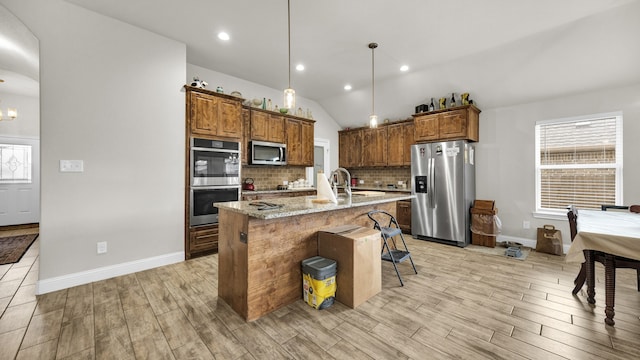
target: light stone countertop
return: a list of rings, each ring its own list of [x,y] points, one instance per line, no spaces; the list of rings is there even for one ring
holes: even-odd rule
[[[416,197],[410,194],[398,192],[386,192],[382,196],[352,196],[351,202],[341,197],[337,204],[331,203],[320,203],[312,202],[317,196],[309,196],[278,198],[264,200],[242,201],[214,203],[214,206],[223,209],[245,214],[249,216],[261,219],[271,219],[323,212],[365,206],[410,199]],[[264,203],[275,204],[281,206],[273,209],[258,210],[259,206],[251,205],[253,203]]]

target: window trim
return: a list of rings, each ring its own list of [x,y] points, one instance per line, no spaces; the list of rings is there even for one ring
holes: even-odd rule
[[[616,118],[616,145],[615,149],[616,155],[616,160],[615,164],[577,164],[570,167],[559,165],[545,165],[544,169],[557,168],[608,168],[615,169],[616,175],[615,188],[615,205],[623,205],[623,115],[622,111],[615,111],[617,112],[603,113],[573,117],[535,121],[535,171],[535,208],[534,217],[548,218],[549,216],[553,217],[565,214],[564,210],[547,209],[541,207],[541,172],[542,168],[540,156],[540,132],[539,125],[558,124],[583,121],[591,121],[606,118]]]

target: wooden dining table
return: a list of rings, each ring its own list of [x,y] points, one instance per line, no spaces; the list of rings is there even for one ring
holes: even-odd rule
[[[584,210],[580,209],[577,222],[577,233],[566,256],[566,262],[572,262],[585,263],[587,290],[587,301],[591,304],[595,304],[595,271],[594,267],[596,256],[604,256],[605,276],[605,324],[614,325],[615,281],[615,256],[640,261],[640,214],[626,212],[610,211]]]

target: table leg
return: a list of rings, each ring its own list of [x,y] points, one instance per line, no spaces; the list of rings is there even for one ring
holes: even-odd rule
[[[572,292],[573,295],[576,295],[580,290],[583,286],[586,280],[586,262],[582,263],[579,272],[574,281],[575,286]]]
[[[595,304],[595,270],[594,261],[595,255],[593,250],[584,250],[586,267],[587,294],[587,300],[589,304]]]
[[[610,254],[605,254],[605,294],[606,300],[605,315],[606,313],[605,324],[612,326],[616,323],[613,319],[615,315],[614,307],[615,299],[615,261],[614,256]]]

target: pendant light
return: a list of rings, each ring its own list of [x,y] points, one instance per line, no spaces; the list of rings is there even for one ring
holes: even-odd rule
[[[291,42],[290,19],[290,0],[288,0],[288,88],[284,90],[284,101],[283,108],[288,108],[291,113],[295,108],[295,91],[291,87]]]
[[[369,126],[371,128],[376,128],[378,124],[378,119],[376,114],[375,116],[375,72],[374,53],[374,49],[378,47],[378,43],[369,43],[368,46],[372,52],[372,109],[370,117]]]

